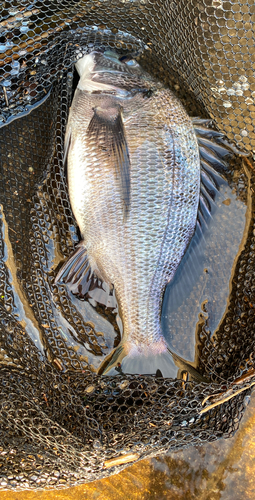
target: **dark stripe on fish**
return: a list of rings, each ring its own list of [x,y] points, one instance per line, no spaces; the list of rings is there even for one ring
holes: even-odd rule
[[[121,110],[120,106],[109,105],[104,108],[99,106],[94,108],[94,114],[89,124],[87,131],[87,136],[90,141],[93,141],[93,146],[97,149],[100,160],[105,160],[109,162],[109,157],[115,169],[117,178],[119,178],[121,183],[121,192],[124,205],[124,216],[127,216],[130,204],[130,161],[128,147],[125,135],[125,130],[122,118]]]

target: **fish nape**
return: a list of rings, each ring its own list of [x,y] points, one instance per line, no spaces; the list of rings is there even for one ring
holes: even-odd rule
[[[197,380],[209,382],[195,368],[170,350],[161,328],[161,313],[163,296],[166,285],[172,280],[198,225],[203,231],[203,224],[208,224],[215,194],[222,174],[227,168],[225,157],[232,154],[231,147],[225,143],[222,134],[207,127],[208,122],[197,119],[191,120],[180,102],[172,92],[146,73],[136,62],[132,65],[113,52],[94,51],[81,59],[76,65],[80,78],[73,100],[69,115],[66,133],[65,147],[68,169],[68,186],[71,205],[83,239],[73,254],[58,273],[55,282],[64,281],[79,298],[97,287],[109,295],[114,287],[124,331],[120,345],[102,362],[99,373],[110,375],[121,373],[142,374],[152,374],[161,373],[164,377],[177,378],[180,369],[185,369]]]

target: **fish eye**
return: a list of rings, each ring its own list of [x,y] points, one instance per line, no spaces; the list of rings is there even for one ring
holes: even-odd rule
[[[134,67],[138,67],[139,65],[136,60],[132,59],[128,61],[125,63],[129,66]]]
[[[120,57],[119,56],[119,61],[126,64],[127,65],[133,67],[139,66],[139,65],[135,59],[132,59],[130,55],[124,55]]]

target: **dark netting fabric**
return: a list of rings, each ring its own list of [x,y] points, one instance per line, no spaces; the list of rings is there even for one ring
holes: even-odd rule
[[[134,52],[145,68],[175,90],[191,114],[212,118],[230,141],[251,152],[255,152],[255,135],[253,126],[255,86],[255,36],[254,31],[255,9],[253,0],[168,0],[101,0],[95,1],[75,0],[1,1],[0,40],[0,167],[1,171],[0,198],[0,368],[1,387],[0,408],[0,488],[62,487],[97,479],[119,471],[133,461],[189,445],[229,436],[237,429],[254,380],[255,236],[254,198],[250,200],[250,222],[243,249],[236,263],[228,306],[216,338],[212,337],[205,321],[199,332],[199,372],[210,380],[209,384],[142,376],[99,377],[95,374],[86,357],[80,353],[79,345],[98,356],[105,353],[104,337],[97,332],[92,322],[86,322],[70,298],[65,286],[53,285],[57,265],[71,253],[78,240],[77,229],[70,207],[63,164],[63,141],[73,86],[73,64],[80,56],[96,47],[112,47],[121,53]],[[73,344],[60,327],[60,316],[71,324]],[[255,178],[251,167],[249,182],[253,193]]]

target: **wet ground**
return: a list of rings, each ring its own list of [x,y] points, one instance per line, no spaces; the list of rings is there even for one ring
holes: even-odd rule
[[[221,440],[198,447],[194,447],[150,460],[145,460],[127,468],[119,474],[103,480],[65,490],[10,492],[0,492],[0,500],[131,500],[238,500],[250,500],[255,499],[255,391],[236,435],[228,440]]]

